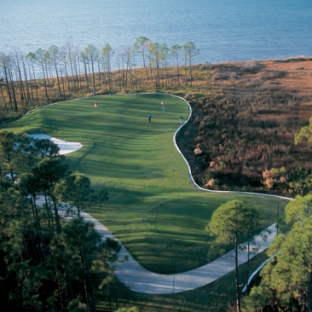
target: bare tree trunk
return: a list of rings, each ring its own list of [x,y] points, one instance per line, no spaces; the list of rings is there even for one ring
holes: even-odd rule
[[[7,103],[3,92],[2,85],[0,85],[0,89],[3,101],[4,105],[4,108],[7,112]]]
[[[76,74],[77,83],[78,83],[80,90],[82,87],[80,77],[80,72],[79,59],[79,55],[76,60],[75,58],[75,62],[74,66]]]
[[[238,263],[238,240],[237,233],[236,231],[235,238],[235,274],[236,294],[236,312],[240,312],[240,294],[239,285],[239,281],[238,268],[239,270]]]
[[[108,72],[109,88],[109,92],[112,93],[112,79],[111,64],[111,60],[109,56],[108,61]]]
[[[29,83],[27,73],[26,67],[24,59],[22,60],[24,76],[26,89],[26,98],[27,106],[29,107],[31,103],[31,99]]]
[[[96,312],[96,304],[94,296],[93,288],[92,286],[90,274],[88,265],[86,263],[85,267],[86,271],[86,280],[89,291],[88,290],[90,306],[90,311],[95,312]]]
[[[68,42],[62,49],[62,58],[64,63],[65,69],[65,73],[67,81],[67,88],[69,92],[71,88],[70,83],[70,79],[71,76],[73,87],[73,89],[76,90],[75,83],[74,63],[74,60],[75,54],[72,50],[72,46],[71,42]],[[68,63],[67,60],[69,61],[70,77],[69,76],[68,74],[67,63]]]
[[[9,80],[8,69],[6,65],[4,65],[3,68],[4,68],[5,80],[6,88],[9,99],[9,103],[12,110],[13,108],[12,102],[12,97],[11,93]]]
[[[178,62],[178,56],[177,58],[177,70],[178,82],[178,86],[180,86],[180,76]]]
[[[247,262],[246,275],[247,279],[246,283],[248,283],[249,274],[250,266],[250,232],[248,231],[247,235],[248,239],[247,244]]]
[[[62,88],[63,90],[63,97],[65,101],[66,99],[66,97],[64,83],[64,77],[61,71]]]
[[[51,197],[52,201],[54,210],[54,215],[56,227],[57,233],[60,234],[61,232],[60,215],[59,217],[58,210],[56,202],[56,200],[53,196]]]
[[[34,79],[36,92],[37,106],[39,106],[39,100],[38,87],[36,78],[35,73],[34,67],[32,63],[33,77]]]
[[[70,90],[70,78],[68,72],[67,66],[67,62],[64,62],[65,76],[66,76],[67,86],[68,90]],[[71,79],[73,80],[73,84],[75,84],[73,77],[73,75],[71,75]],[[75,90],[75,87],[74,88]]]
[[[33,210],[35,214],[34,215],[36,226],[38,228],[36,231],[39,238],[38,246],[40,254],[41,260],[44,261],[45,261],[45,255],[44,253],[42,232],[41,228],[40,219],[38,215],[38,209],[36,203],[36,195],[34,194],[32,194],[32,202]]]
[[[46,69],[43,62],[41,62],[42,71],[43,77],[44,87],[46,99],[46,101],[48,104],[50,100],[49,99],[48,93],[47,90],[47,81],[45,71],[46,73]]]
[[[91,63],[92,73],[92,77],[93,91],[93,95],[95,95],[95,80],[94,65],[94,61],[92,57],[91,59]]]
[[[151,83],[153,81],[152,70],[152,65],[151,58],[149,58],[149,63],[150,75]]]
[[[45,66],[44,67],[46,75],[45,74],[46,83],[49,84],[49,80],[48,67],[46,63],[44,64]]]
[[[14,109],[17,113],[18,109],[18,106],[16,98],[15,87],[15,82],[14,82],[12,70],[10,69],[9,73],[10,79],[11,88],[12,92],[12,97],[14,105]]]
[[[97,61],[98,69],[98,78],[99,88],[101,88],[101,72],[100,63],[100,59],[99,57]]]
[[[189,59],[189,63],[190,77],[190,86],[192,86],[192,56],[190,55]]]
[[[74,68],[75,68],[72,52],[69,51],[68,58],[69,56],[69,62],[70,74],[72,81],[73,85],[73,89],[76,90],[79,88],[76,89],[76,81]],[[69,77],[67,75],[67,85],[69,91],[70,89]],[[67,56],[64,56],[64,60],[66,57]],[[77,82],[78,84],[78,81]]]
[[[26,96],[23,83],[23,78],[22,78],[20,62],[19,57],[16,52],[15,57],[15,63],[16,73],[16,77],[18,77],[18,78],[17,82],[16,82],[19,87],[20,93],[21,105],[24,106],[24,104],[25,100],[27,104]]]
[[[59,75],[57,67],[57,65],[55,62],[54,67],[55,65],[55,70],[57,79],[57,83],[58,87],[59,97],[61,95],[61,91],[60,82]]]
[[[85,60],[83,60],[84,69],[85,73],[85,85],[88,92],[89,92],[88,79],[87,69],[87,65]]]
[[[47,214],[48,224],[50,235],[52,238],[54,235],[54,230],[53,225],[54,227],[53,220],[51,214],[51,210],[50,210],[47,196],[46,191],[44,195],[45,201],[45,206]],[[52,219],[52,223],[51,221]]]

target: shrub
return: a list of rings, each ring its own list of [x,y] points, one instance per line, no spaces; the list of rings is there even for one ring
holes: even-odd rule
[[[217,171],[213,170],[207,170],[205,173],[204,177],[205,181],[207,181],[211,179],[215,179],[219,176]]]
[[[274,180],[272,178],[268,178],[269,179],[266,179],[265,184],[270,190],[272,188],[274,184]]]
[[[215,180],[216,179],[210,179],[209,182],[208,180],[204,186],[205,188],[214,189],[216,185]]]
[[[266,169],[267,170],[263,171],[262,175],[265,180],[270,179],[272,179],[273,175],[271,171]]]

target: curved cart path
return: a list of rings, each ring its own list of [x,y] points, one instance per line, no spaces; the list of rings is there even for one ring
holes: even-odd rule
[[[192,270],[177,274],[158,274],[147,270],[140,265],[131,255],[124,246],[120,242],[121,249],[118,255],[118,261],[114,264],[116,277],[127,287],[133,291],[145,294],[164,294],[177,293],[194,289],[208,284],[227,274],[235,268],[234,259],[234,251],[232,250],[221,257],[207,264]],[[273,240],[277,233],[275,224],[273,224],[258,235],[254,237],[254,243],[250,244],[250,259],[260,252],[264,251]],[[81,216],[87,221],[92,222],[96,231],[101,235],[104,240],[107,238],[116,239],[112,233],[102,224],[97,220],[85,212],[81,212]],[[244,264],[247,260],[247,248],[239,253],[239,264]],[[44,197],[40,196],[37,200],[38,205],[44,205]],[[71,220],[72,216],[66,216],[61,209],[59,214],[67,220]],[[246,242],[240,247],[246,247]],[[253,252],[254,248],[257,248],[257,252]]]
[[[207,264],[195,269],[185,272],[177,274],[159,274],[149,271],[144,268],[136,261],[121,243],[121,249],[118,255],[118,261],[114,264],[116,269],[115,274],[120,281],[126,286],[133,291],[145,294],[166,294],[177,293],[194,289],[211,283],[230,272],[235,268],[234,257],[234,252],[233,250]],[[254,237],[254,243],[250,244],[250,259],[267,248],[271,244],[277,233],[275,224],[273,224]],[[81,212],[81,215],[85,220],[93,223],[95,229],[104,239],[109,238],[116,239],[104,225],[85,212]],[[189,118],[180,127],[175,133],[173,138],[174,144],[187,165],[190,178],[195,186],[204,191],[214,191],[201,188],[195,182],[191,174],[191,170],[187,161],[179,149],[176,143],[176,135],[187,122],[192,114],[192,110],[189,104],[185,99],[181,98],[189,105],[190,111]],[[244,250],[239,252],[239,257],[238,261],[240,265],[247,261],[247,248],[243,248]],[[43,199],[41,196],[38,200],[38,205],[43,204]],[[274,196],[270,195],[255,193],[248,193],[250,194],[268,196]],[[64,216],[64,212],[60,211],[60,214],[66,219],[72,218]],[[275,196],[286,200],[292,199],[280,196]],[[64,141],[63,145],[59,145],[60,149],[64,148]],[[253,248],[257,248],[257,252],[252,252]],[[244,243],[241,247],[245,247],[248,243]],[[66,143],[72,144],[70,141]]]
[[[119,261],[114,264],[116,269],[115,274],[120,281],[133,291],[146,294],[164,294],[177,293],[194,289],[208,284],[227,274],[235,268],[234,257],[234,252],[233,250],[205,265],[189,271],[177,274],[159,274],[151,272],[142,267],[131,255],[121,243],[121,250],[118,255]],[[254,238],[255,243],[251,244],[250,249],[259,248],[257,253],[250,253],[250,258],[254,257],[259,252],[264,251],[272,242],[276,235],[276,226],[273,224]],[[95,229],[102,235],[103,239],[109,237],[115,239],[113,235],[109,232],[107,228],[87,213],[82,213],[84,219],[91,222],[95,225]],[[244,264],[247,260],[247,249],[239,253],[239,264]],[[264,241],[263,236],[267,236]]]

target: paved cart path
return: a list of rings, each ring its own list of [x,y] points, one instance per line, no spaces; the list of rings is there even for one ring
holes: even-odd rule
[[[177,293],[197,288],[208,284],[227,274],[235,268],[234,258],[234,254],[233,250],[227,253],[223,256],[201,267],[185,272],[177,274],[159,274],[151,272],[142,267],[131,255],[121,243],[121,250],[119,253],[119,261],[115,263],[116,272],[115,273],[118,279],[133,291],[146,294],[164,294]],[[276,226],[273,224],[265,230],[261,232],[261,234],[254,237],[254,242],[250,247],[250,251],[258,247],[258,252],[252,252],[250,258],[254,257],[257,253],[264,251],[273,240],[276,235]],[[91,222],[95,225],[95,228],[102,236],[104,240],[106,237],[115,238],[106,227],[87,213],[83,212],[82,215],[84,219]],[[244,264],[247,260],[247,249],[239,253],[239,264]],[[243,243],[242,247],[247,245]]]
[[[158,274],[147,270],[140,265],[131,255],[124,246],[120,242],[121,249],[118,255],[118,260],[114,265],[116,270],[115,275],[125,286],[134,291],[145,294],[164,294],[177,293],[194,289],[208,284],[227,274],[235,268],[234,259],[234,252],[233,250],[207,264],[192,270],[177,274]],[[260,252],[264,251],[273,240],[277,233],[275,224],[273,224],[258,235],[254,237],[254,243],[250,244],[250,259]],[[92,222],[96,231],[105,239],[107,238],[116,239],[112,233],[102,224],[97,220],[85,212],[81,212],[81,216],[87,221]],[[239,253],[239,264],[244,264],[247,260],[247,248]],[[44,197],[40,196],[37,201],[38,206],[44,204]],[[69,221],[72,217],[66,216],[62,210],[60,210],[60,215]],[[257,252],[253,252],[254,248],[258,248]],[[240,246],[243,247],[248,244],[245,243]]]

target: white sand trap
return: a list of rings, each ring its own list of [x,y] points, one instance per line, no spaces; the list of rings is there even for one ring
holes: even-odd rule
[[[63,141],[45,134],[31,134],[29,136],[35,139],[48,139],[52,141],[54,143],[58,145],[59,149],[60,149],[59,154],[63,155],[66,154],[79,150],[83,145],[81,143],[75,142]]]

